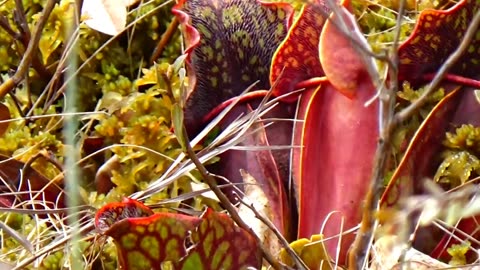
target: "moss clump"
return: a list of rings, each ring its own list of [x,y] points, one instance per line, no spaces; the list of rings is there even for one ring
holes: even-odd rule
[[[448,189],[456,187],[467,182],[468,180],[480,175],[480,159],[478,158],[480,155],[480,127],[476,127],[472,125],[462,125],[452,133],[448,132],[443,143],[446,148],[442,155],[443,160],[440,165],[435,175],[434,179]]]
[[[11,228],[17,231],[18,234],[27,241],[31,243],[37,241],[45,245],[49,244],[52,240],[53,234],[48,228],[48,225],[43,221],[39,222],[35,219],[28,215],[13,213],[4,213],[6,212],[0,214],[0,221]],[[0,261],[5,262],[17,262],[27,258],[30,254],[24,248],[15,238],[9,235],[6,231],[0,230]]]
[[[128,194],[140,189],[144,182],[148,182],[155,179],[170,165],[172,160],[182,151],[171,129],[171,112],[172,101],[164,89],[152,87],[143,93],[135,93],[125,97],[120,95],[110,94],[102,101],[102,106],[112,111],[112,115],[100,118],[100,122],[95,128],[96,134],[107,139],[108,144],[116,143],[120,144],[141,146],[150,149],[150,151],[143,150],[137,147],[126,146],[113,148],[111,152],[119,157],[121,165],[120,170],[114,171],[111,181]],[[111,107],[121,104],[119,108]]]
[[[391,158],[390,171],[389,175],[391,176],[401,160],[405,152],[410,141],[422,123],[434,107],[445,95],[445,90],[442,87],[427,98],[427,102],[419,111],[419,113],[415,114],[399,127],[393,136],[392,143],[393,147],[392,152],[393,157]],[[402,110],[418,99],[426,89],[426,87],[414,88],[408,82],[404,82],[400,91],[397,92],[398,101],[395,109],[396,113]],[[388,184],[389,180],[387,178],[384,183]]]
[[[468,240],[460,244],[455,244],[451,246],[451,247],[447,249],[448,254],[452,257],[450,261],[449,260],[449,265],[456,266],[461,266],[467,264],[466,254],[471,248],[471,244]]]
[[[79,26],[78,39],[75,44],[75,52],[82,66],[76,79],[80,97],[79,110],[92,110],[102,93],[110,91],[117,91],[128,94],[134,91],[132,82],[136,79],[139,69],[147,66],[147,61],[150,57],[161,35],[166,29],[172,18],[170,11],[173,4],[163,0],[156,0],[131,8],[127,21],[136,25],[117,37],[113,38],[86,27],[83,23]],[[39,46],[39,64],[53,74],[58,67],[59,60],[65,52],[67,42],[76,37],[66,35],[74,21],[75,3],[68,0],[61,0],[54,8],[43,30]],[[0,27],[0,73],[15,70],[25,52],[25,45],[8,31]],[[29,28],[32,29],[37,22],[46,1],[23,1],[24,7]],[[13,32],[17,35],[21,32],[17,27],[12,12],[16,8],[14,0],[5,0],[0,7],[0,13],[6,17]],[[180,42],[171,42],[165,50],[161,61],[172,62],[180,53]],[[29,74],[32,80],[46,82],[31,89],[33,93],[41,93],[45,84],[50,78],[41,77],[36,71],[38,67],[34,67]],[[137,19],[148,13],[141,21]],[[99,48],[106,43],[105,48]],[[174,37],[178,40],[179,34]]]
[[[448,148],[452,150],[463,151],[467,151],[471,153],[476,155],[480,154],[480,127],[476,127],[470,124],[466,124],[468,125],[463,125],[455,130],[455,133],[450,133],[450,132],[446,134],[446,138],[443,144]]]
[[[364,0],[352,1],[354,14],[359,18],[358,22],[360,27],[365,35],[368,42],[374,52],[379,52],[390,49],[398,30],[397,25],[397,14],[396,9],[392,9],[387,6],[374,2],[370,2],[367,5]],[[399,40],[401,41],[405,40],[411,33],[413,29],[415,20],[415,14],[407,14],[406,18],[400,28],[400,35]],[[379,62],[379,64],[384,64]]]
[[[58,270],[63,269],[64,259],[64,252],[61,251],[57,251],[47,256],[42,260],[42,264],[40,268],[42,270]]]

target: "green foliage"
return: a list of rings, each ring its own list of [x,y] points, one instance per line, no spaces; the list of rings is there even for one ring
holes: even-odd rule
[[[26,163],[43,153],[52,159],[41,156],[32,163],[32,167],[49,179],[61,177],[60,170],[52,161],[62,165],[65,153],[73,151],[83,158],[87,153],[85,149],[65,145],[62,131],[63,119],[58,113],[62,113],[64,104],[62,95],[58,92],[64,81],[58,79],[53,86],[45,87],[55,71],[62,78],[63,67],[68,43],[74,41],[73,57],[78,57],[80,66],[75,81],[78,91],[77,110],[83,112],[99,111],[103,113],[81,117],[78,140],[82,146],[83,139],[93,136],[100,137],[107,144],[131,145],[114,147],[82,163],[82,185],[78,189],[84,202],[91,206],[98,207],[108,202],[117,201],[133,192],[145,189],[152,181],[158,179],[182,150],[171,130],[171,112],[172,102],[168,88],[178,97],[186,79],[180,81],[178,69],[174,70],[170,65],[180,54],[179,32],[175,34],[155,64],[147,62],[164,31],[172,19],[171,11],[172,3],[159,8],[166,0],[155,0],[130,7],[127,23],[134,23],[134,27],[128,29],[117,37],[110,37],[89,28],[82,24],[78,27],[78,36],[66,35],[72,23],[75,1],[63,0],[57,3],[48,19],[40,39],[37,65],[33,64],[29,72],[29,78],[2,101],[9,108],[12,118],[19,118],[10,123],[6,132],[0,139],[0,153]],[[35,239],[36,249],[45,247],[59,233],[63,235],[62,225],[48,226],[44,218],[32,219],[27,215],[2,215],[0,219],[31,238],[41,228],[42,236]],[[9,72],[16,69],[26,49],[21,38],[17,40],[11,33],[0,27],[0,74],[2,82],[10,76]],[[89,242],[89,247],[82,251],[96,265],[95,269],[116,269],[116,253],[112,242],[100,245]],[[99,194],[95,189],[92,172],[99,168],[103,161],[115,155],[119,157],[120,166],[109,171],[115,187],[106,194]],[[200,183],[192,183],[192,178],[184,176],[146,201],[153,203],[193,191]],[[24,252],[19,253],[21,246],[6,234],[0,240],[3,249],[1,259],[15,263],[32,255]],[[46,1],[23,1],[28,27],[32,31],[40,16]],[[52,250],[42,261],[42,269],[61,269],[66,261],[63,251]],[[5,16],[14,33],[21,33],[14,21],[15,0],[5,0],[0,3],[0,15]],[[217,201],[201,196],[189,201],[194,209],[201,209],[206,203],[218,210]],[[10,216],[21,218],[23,226],[17,226]],[[39,67],[47,70],[50,74],[38,72]],[[137,19],[149,12],[153,12],[141,20]],[[169,80],[165,82],[163,75],[168,73]],[[167,206],[178,207],[181,201]],[[36,118],[30,119],[23,118],[27,114]]]
[[[45,222],[37,222],[37,220],[27,215],[12,213],[6,213],[4,212],[0,214],[0,221],[5,223],[8,226],[15,230],[29,241],[33,241],[35,237],[38,237],[41,242],[45,245],[51,242],[51,238],[53,234],[49,231]],[[0,242],[2,243],[0,251],[4,260],[15,262],[26,258],[27,254],[23,250],[21,245],[12,237],[3,231],[0,235]]]
[[[446,137],[443,143],[447,149],[443,153],[443,160],[438,169],[434,178],[437,181],[450,188],[453,188],[465,183],[470,179],[480,175],[480,159],[478,158],[480,155],[480,127],[476,127],[472,125],[463,125],[456,129],[454,133],[447,132]]]
[[[448,132],[446,135],[446,139],[444,143],[447,148],[454,150],[460,151],[462,150],[470,152],[473,154],[478,155],[480,154],[480,127],[476,127],[470,124],[460,126],[456,129],[455,133]]]
[[[396,110],[400,110],[404,108],[408,105],[414,102],[423,94],[427,87],[427,86],[422,87],[418,88],[413,88],[408,81],[404,81],[402,85],[402,89],[396,94],[400,99],[400,103],[398,109]],[[445,96],[445,88],[440,88],[428,97],[427,98],[426,105],[422,107],[418,115],[423,119],[427,117],[431,110],[435,105],[437,103]]]
[[[40,51],[42,63],[45,65],[49,65],[53,64],[52,60],[57,61],[60,57],[60,52],[59,47],[69,38],[67,35],[74,22],[74,6],[68,1],[61,1],[60,4],[55,6],[43,30],[42,36],[41,36],[38,47]],[[33,18],[38,21],[40,14],[37,13]]]
[[[471,243],[468,241],[466,241],[461,244],[455,244],[451,246],[451,247],[447,249],[448,254],[452,256],[451,260],[449,262],[450,265],[455,266],[459,266],[464,265],[467,263],[466,254],[469,250],[471,247]]]
[[[81,103],[79,105],[80,109],[85,110],[93,109],[99,96],[103,93],[111,91],[117,91],[125,95],[135,91],[132,86],[140,68],[146,67],[145,59],[149,58],[162,33],[166,28],[171,19],[170,11],[171,5],[167,5],[163,8],[158,9],[146,18],[135,23],[135,30],[130,30],[111,41],[109,37],[81,24],[79,31],[79,38],[76,43],[77,53],[81,63],[86,64],[80,71],[77,80]],[[70,38],[65,35],[73,22],[74,2],[67,0],[62,0],[53,10],[43,31],[39,45],[40,55],[39,59],[51,73],[56,69],[60,58],[66,47],[66,41]],[[15,69],[19,62],[25,49],[23,45],[5,31],[0,28],[0,54],[2,61],[0,72],[4,72]],[[45,1],[23,1],[29,28],[33,30],[33,25],[37,22],[43,5]],[[140,6],[129,13],[128,23],[134,22],[137,18],[151,11],[164,2],[164,0],[156,0]],[[0,7],[0,13],[6,16],[13,31],[18,32],[13,17],[15,6],[15,0],[6,0]],[[177,57],[180,51],[180,43],[174,41],[165,49],[163,61],[170,62]],[[30,78],[44,80],[49,78],[41,78],[33,71]],[[40,84],[37,89],[31,89],[36,93],[40,93],[44,85]],[[109,44],[100,51],[100,46],[104,45],[108,40]]]
[[[172,130],[172,109],[184,94],[182,89],[191,87],[177,65],[171,65],[180,54],[181,43],[179,33],[175,33],[160,59],[154,64],[147,62],[160,38],[172,20],[171,10],[173,3],[157,10],[166,0],[154,0],[131,7],[127,21],[136,25],[116,37],[109,37],[80,24],[77,37],[68,33],[74,17],[74,1],[60,0],[56,5],[43,30],[36,59],[29,70],[27,79],[2,101],[9,108],[12,118],[20,118],[11,122],[6,133],[0,137],[0,153],[26,163],[43,154],[31,166],[50,180],[60,176],[60,170],[53,162],[63,163],[65,153],[73,151],[83,158],[87,154],[84,148],[76,149],[70,145],[65,145],[62,132],[63,118],[57,114],[63,112],[63,83],[69,79],[63,73],[67,44],[75,37],[73,55],[78,58],[80,66],[75,81],[78,91],[78,111],[103,113],[81,117],[77,141],[82,145],[84,138],[99,136],[106,145],[118,144],[94,157],[82,162],[83,182],[78,189],[84,202],[90,206],[99,207],[141,190],[160,177],[183,150]],[[237,31],[227,38],[233,44],[221,44],[220,51],[214,51],[217,39],[198,49],[201,53],[224,57],[231,56],[221,48],[240,49],[239,55],[247,54],[247,60],[258,56],[262,62],[257,65],[252,64],[253,73],[236,71],[245,66],[241,59],[231,65],[225,74],[199,76],[196,80],[210,83],[206,90],[226,90],[242,91],[261,76],[263,89],[269,87],[266,77],[273,52],[286,34],[286,18],[281,9],[275,10],[273,23],[265,24],[257,20],[274,9],[247,4],[243,1],[232,1],[240,6],[244,5],[251,11],[261,15],[252,19],[257,31],[240,38]],[[249,233],[237,229],[225,215],[207,212],[203,218],[190,218],[188,222],[194,243],[209,243],[191,248],[189,257],[181,258],[186,269],[194,269],[200,264],[211,270],[214,266],[236,269],[242,256],[232,256],[247,251],[252,261],[259,259],[254,241]],[[480,128],[466,125],[457,129],[455,134],[448,133],[444,144],[447,149],[442,156],[443,160],[437,172],[436,181],[455,187],[480,174]],[[370,44],[376,52],[389,48],[396,32],[396,13],[391,9],[399,3],[386,0],[378,3],[366,4],[362,1],[354,1],[353,9]],[[8,72],[16,69],[25,52],[26,44],[14,17],[15,0],[5,0],[0,2],[0,15],[5,17],[12,32],[0,27],[0,75],[3,80],[11,76]],[[35,219],[28,215],[1,213],[0,220],[44,248],[63,232],[63,224],[55,219]],[[170,223],[181,219],[178,214],[165,213],[151,215],[141,221],[128,218],[113,225],[108,234],[114,237],[120,250],[126,246],[121,238],[134,227],[137,232],[148,229],[150,225],[164,225],[174,232],[177,228]],[[116,249],[112,242],[82,240],[79,246],[95,269],[117,269]],[[405,145],[435,104],[443,97],[445,91],[441,89],[432,95],[425,106],[394,135],[395,163],[399,161]],[[146,199],[147,203],[156,203],[207,187],[198,178],[198,172],[192,172]],[[15,239],[6,234],[1,234],[2,259],[14,263],[30,257]],[[92,173],[112,157],[118,158],[118,166],[108,169],[110,182],[114,186],[104,195],[95,189]],[[69,259],[63,249],[51,249],[41,261],[40,269],[62,269]],[[26,21],[30,32],[37,23],[46,0],[23,1]],[[220,210],[217,200],[203,196],[196,196],[191,200],[163,205],[165,211],[173,211],[168,207],[180,207],[182,202],[195,210],[201,210],[205,204]],[[398,93],[397,111],[414,102],[425,89],[415,89],[405,82]],[[412,32],[417,13],[407,12],[405,22],[400,29],[400,40],[405,40]],[[275,43],[266,50],[251,49],[267,32],[275,34]],[[456,262],[464,262],[465,247],[452,247],[449,251]],[[208,72],[219,73],[225,63],[220,60],[215,65],[208,61],[202,64]],[[238,74],[243,75],[219,87],[213,87],[215,79],[232,78]],[[155,242],[143,239],[134,243],[143,245],[143,253],[154,246]],[[168,250],[168,242],[163,241],[167,250],[177,261],[180,257],[175,248]],[[322,245],[310,245],[316,251],[328,258]],[[429,1],[420,1],[417,12],[429,6]],[[297,10],[305,1],[289,0]],[[313,255],[305,249],[301,257],[308,261]],[[55,71],[60,78],[46,87]],[[198,21],[197,26],[203,36],[209,35]],[[233,234],[226,242],[223,234],[226,230]],[[152,14],[141,20],[136,19],[154,10]],[[136,254],[124,262],[143,257]],[[311,241],[301,242],[301,249]],[[187,12],[196,13],[190,5]],[[180,107],[176,107],[177,121]],[[172,268],[175,260],[169,258]],[[310,260],[313,266],[319,261]],[[234,8],[229,15],[239,11]]]
[[[142,190],[153,180],[157,179],[171,164],[174,158],[178,156],[182,151],[181,147],[171,129],[172,125],[171,112],[173,103],[167,89],[171,88],[176,96],[180,95],[180,88],[182,84],[179,76],[169,64],[163,63],[143,70],[144,75],[135,82],[136,87],[148,87],[146,91],[142,93],[137,92],[124,97],[114,92],[107,92],[100,101],[101,107],[112,113],[108,116],[101,116],[99,124],[95,127],[97,135],[106,138],[108,144],[121,144],[126,146],[112,148],[112,153],[119,157],[121,165],[118,169],[112,171],[111,181],[117,186],[107,195],[106,201],[116,200],[135,191]],[[166,198],[173,198],[179,195],[193,191],[192,179],[185,177],[175,182],[171,187],[153,195],[148,199],[147,203],[157,203]],[[206,203],[217,209],[218,205],[200,195],[191,205],[196,209],[201,209],[202,204]],[[130,145],[144,146],[150,150],[141,149]],[[168,83],[163,78],[168,75],[170,79]],[[178,206],[178,203],[170,206]]]
[[[45,270],[50,270],[61,269],[65,259],[64,257],[64,253],[61,251],[57,251],[47,256],[42,262],[40,269]]]
[[[11,122],[6,133],[0,137],[0,154],[7,156],[15,156],[18,161],[27,162],[42,151],[47,151],[59,161],[63,161],[64,150],[64,146],[61,140],[58,136],[61,131],[61,121],[59,117],[46,117],[33,121],[20,120]],[[32,163],[32,167],[39,170],[43,174],[50,179],[56,176],[59,172],[57,168],[45,159],[39,158]],[[11,118],[21,118],[21,114],[15,105],[15,101],[11,97],[7,97],[5,103],[10,110]],[[17,90],[17,97],[20,101],[27,100],[28,91],[21,88]],[[51,106],[43,113],[52,115],[56,113],[56,106]],[[36,109],[34,112],[42,115],[42,110]]]
[[[445,96],[445,90],[441,88],[427,98],[427,102],[419,111],[419,113],[415,114],[409,119],[394,133],[392,141],[393,143],[393,161],[391,165],[392,170],[389,174],[391,175],[402,158],[408,144],[415,132],[417,130],[436,104]],[[395,110],[398,112],[417,100],[420,95],[426,90],[427,87],[413,88],[408,81],[403,82],[401,90],[397,94],[399,100]],[[388,179],[384,182],[388,185]]]
[[[398,30],[396,26],[397,20],[396,9],[389,8],[388,6],[381,3],[372,2],[371,4],[367,4],[362,0],[352,0],[354,14],[359,18],[358,22],[366,36],[368,42],[374,52],[381,52],[390,48],[390,47],[393,42]],[[415,16],[412,14],[407,14],[407,19],[404,20],[400,28],[400,41],[405,40],[411,33],[413,29]],[[377,61],[380,66],[385,65],[381,61]]]
[[[143,93],[138,93],[137,86],[144,86],[135,82],[138,70],[147,64],[143,60],[149,57],[157,40],[171,19],[170,11],[171,5],[167,5],[137,23],[135,32],[128,32],[112,40],[103,49],[99,50],[110,38],[82,25],[79,30],[79,38],[77,42],[77,55],[81,63],[85,64],[79,73],[77,80],[80,95],[79,110],[92,110],[99,104],[104,105],[99,109],[112,109],[108,101],[115,102],[121,100],[122,104],[115,109],[113,117],[99,117],[99,123],[95,128],[97,135],[103,136],[109,143],[120,143],[141,145],[173,157],[180,152],[175,150],[178,146],[169,130],[170,126],[170,111],[171,103],[164,89],[155,88]],[[26,161],[42,149],[52,151],[58,159],[62,160],[64,148],[61,137],[60,116],[42,118],[34,121],[13,121],[7,133],[1,139],[0,153],[10,156],[27,153],[19,156],[20,160]],[[55,6],[43,31],[39,47],[44,64],[54,71],[64,50],[67,38],[65,34],[73,14],[73,2],[65,0]],[[4,29],[0,29],[0,51],[9,56],[1,59],[13,59],[9,61],[1,61],[5,66],[1,71],[13,70],[22,55],[21,51],[9,51],[21,45],[11,46],[13,39]],[[22,110],[28,109],[30,100],[36,101],[38,96],[31,93],[41,93],[43,89],[31,89],[32,85],[19,87],[15,93]],[[38,20],[44,1],[23,1],[30,30]],[[128,17],[129,23],[166,1],[156,0],[140,6],[131,12]],[[6,16],[14,31],[18,31],[13,20],[14,0],[5,0],[0,7],[0,12]],[[168,46],[166,58],[162,58],[163,66],[178,56],[179,42],[172,42],[172,46]],[[54,114],[63,108],[61,104],[54,104],[44,110],[37,108],[33,110],[33,115]],[[6,102],[12,113],[12,117],[22,117],[24,112],[20,112],[11,98],[7,98]],[[153,171],[157,175],[169,164],[159,163]],[[134,150],[118,150],[127,161],[132,159],[126,156]],[[172,81],[171,87],[179,88],[178,79]],[[152,179],[152,175],[141,175],[142,180]],[[59,172],[52,172],[45,175],[52,177]],[[149,169],[155,161],[147,161]],[[134,157],[140,159],[146,156],[140,154]],[[38,166],[41,172],[45,173],[44,169]],[[116,99],[110,99],[114,94]],[[127,38],[132,41],[127,43]],[[151,70],[156,68],[152,65]]]
[[[457,151],[451,152],[447,151],[444,155],[446,156],[443,161],[440,165],[435,175],[434,180],[449,188],[453,188],[466,183],[473,175],[480,175],[480,160],[474,155],[466,151],[462,151],[458,152]]]

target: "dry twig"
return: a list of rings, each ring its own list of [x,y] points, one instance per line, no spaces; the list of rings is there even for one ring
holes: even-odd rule
[[[166,30],[162,36],[155,49],[154,50],[150,59],[150,63],[154,62],[160,57],[164,50],[167,45],[172,38],[177,29],[179,25],[179,20],[175,17],[174,17],[168,26]]]
[[[29,42],[23,58],[22,59],[14,75],[6,80],[5,82],[0,85],[0,98],[2,98],[8,93],[16,87],[24,78],[27,74],[29,68],[33,60],[36,56],[36,53],[43,29],[46,23],[48,18],[54,7],[56,2],[55,0],[48,0],[38,21],[33,32],[32,37]]]

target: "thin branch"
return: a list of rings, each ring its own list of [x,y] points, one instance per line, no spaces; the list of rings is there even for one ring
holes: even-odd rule
[[[385,176],[385,170],[387,162],[391,149],[390,144],[393,133],[398,126],[414,114],[426,103],[428,96],[436,90],[450,68],[460,59],[472,40],[480,23],[480,12],[477,12],[469,26],[466,33],[459,46],[449,57],[442,66],[425,92],[413,103],[402,111],[394,115],[395,91],[390,91],[381,102],[384,118],[375,156],[372,179],[363,212],[361,227],[354,243],[353,250],[350,254],[349,259],[349,269],[363,269],[366,262],[368,249],[373,238],[373,232],[377,221],[374,214],[380,200],[382,184]],[[397,70],[398,56],[396,51],[392,55],[393,70],[390,73],[394,80],[391,87],[398,87],[397,76]],[[401,1],[400,11],[403,12],[404,5],[404,1]],[[398,47],[394,43],[394,49]]]
[[[151,55],[150,62],[152,63],[156,61],[161,55],[169,42],[178,28],[179,23],[178,18],[174,17],[165,31],[157,45],[153,52],[152,57]]]
[[[29,43],[21,62],[20,63],[17,70],[13,76],[7,79],[4,83],[0,85],[0,99],[4,97],[9,92],[15,88],[23,79],[27,74],[28,70],[33,59],[37,56],[36,52],[41,35],[48,18],[54,7],[56,2],[55,0],[48,0],[38,21],[33,32],[32,37]]]
[[[27,20],[25,16],[25,11],[22,0],[15,0],[16,9],[14,12],[15,23],[16,23],[18,28],[19,28],[24,44],[27,45],[31,37],[30,29],[29,29]]]
[[[9,23],[7,18],[2,14],[0,14],[0,27],[4,29],[13,39],[21,39],[20,34],[16,33],[12,28]]]
[[[4,15],[0,14],[0,28],[2,28],[16,41],[23,45],[23,48],[27,48],[30,38],[30,31],[26,32],[25,28],[21,30],[21,33],[17,33],[11,26],[8,20]],[[32,65],[39,75],[46,78],[51,77],[49,72],[44,65],[40,62],[39,58],[35,56],[32,60]],[[21,46],[18,46],[17,48],[19,55],[24,55],[24,52],[19,50]],[[22,23],[23,26],[26,23]],[[21,15],[16,15],[19,16]]]
[[[394,68],[398,68],[398,52],[397,52],[402,31],[401,32],[401,28],[403,21],[403,16],[405,12],[405,10],[406,0],[401,0],[399,4],[400,4],[398,10],[397,19],[396,23],[397,27],[395,33],[393,44],[391,49],[392,53],[392,60],[393,66]]]
[[[392,123],[394,118],[394,108],[396,101],[396,93],[398,89],[398,45],[400,37],[403,17],[405,10],[405,0],[401,0],[398,12],[397,23],[398,28],[395,33],[393,45],[390,52],[391,58],[387,61],[390,80],[390,84],[388,88],[383,88],[380,93],[379,104],[379,127],[380,133],[374,160],[374,166],[370,183],[363,210],[361,225],[348,258],[349,264],[349,269],[364,269],[366,265],[368,251],[373,239],[374,231],[376,227],[377,220],[374,214],[378,208],[378,204],[380,200],[387,161],[391,150],[390,144],[396,124]]]

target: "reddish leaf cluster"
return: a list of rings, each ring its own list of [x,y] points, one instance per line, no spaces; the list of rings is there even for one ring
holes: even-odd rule
[[[255,33],[259,28],[257,18],[264,18],[256,10],[265,10],[266,5],[253,1],[185,1],[173,9],[187,29],[186,34],[190,43],[191,70],[196,79],[186,109],[186,119],[192,112],[192,108],[197,111],[194,115],[203,116],[197,112],[205,107],[204,102],[209,103],[211,108],[228,98],[237,95],[249,86],[233,75],[248,74],[247,78],[260,81],[259,88],[269,88],[264,79],[267,73],[258,72],[258,60],[254,66],[244,65],[228,76],[233,84],[239,87],[234,93],[227,87],[203,83],[199,80],[223,80],[222,75],[209,73],[218,64],[203,53],[217,43],[221,58],[225,50],[231,51],[228,64],[224,64],[228,73],[229,67],[237,67],[242,57],[254,61],[259,54],[271,57],[275,50],[270,70],[270,83],[273,87],[273,93],[276,97],[290,92],[301,86],[318,85],[318,78],[324,75],[323,69],[328,70],[334,80],[313,95],[306,93],[301,102],[299,120],[305,119],[303,126],[299,126],[296,139],[304,148],[295,152],[294,172],[300,216],[298,236],[308,236],[320,231],[321,224],[331,211],[338,210],[340,215],[328,224],[325,231],[327,237],[336,235],[341,216],[346,217],[346,227],[354,227],[359,221],[358,206],[365,192],[375,145],[376,131],[376,104],[365,109],[364,102],[376,93],[366,74],[364,64],[351,44],[330,22],[324,27],[328,9],[322,1],[305,6],[283,42],[273,36],[277,30],[270,28]],[[222,157],[222,169],[221,174],[231,178],[240,169],[255,170],[256,166],[262,170],[273,166],[279,168],[279,154],[273,153],[275,163],[267,162],[269,154],[264,153],[258,163],[235,152],[226,154],[229,158]],[[225,23],[226,27],[233,26],[229,21],[223,22],[209,12],[227,6],[236,10],[238,24],[233,33],[226,31],[218,33],[220,37],[209,34],[220,27],[218,23]],[[276,189],[288,180],[288,174],[268,178],[262,173],[253,176],[264,181],[265,190]],[[351,199],[347,204],[342,194],[346,182],[356,187],[351,193]],[[261,36],[260,43],[266,42],[272,46],[244,47],[255,37]],[[267,128],[266,133],[269,139],[280,134],[292,134],[291,124],[270,136]],[[358,31],[353,20],[347,14],[346,18],[351,31]],[[236,34],[249,33],[243,40],[244,44],[239,46]],[[342,249],[346,252],[353,238],[346,237]],[[349,154],[355,148],[364,159],[359,160]],[[331,241],[327,244],[332,253],[337,246],[337,242]],[[275,8],[271,3],[269,9],[277,10],[286,9],[283,4]],[[263,62],[262,70],[269,68],[270,58]],[[281,205],[275,204],[278,213],[285,213]],[[299,96],[290,96],[283,101],[295,101]],[[277,220],[276,225],[284,229],[284,224]],[[357,140],[363,140],[363,146],[359,148]],[[198,124],[187,121],[187,125],[194,125],[194,129]],[[339,91],[351,97],[356,96],[353,100],[343,95]],[[316,195],[321,189],[326,195]],[[355,177],[351,177],[351,170],[356,171]],[[283,15],[277,18],[288,20]],[[348,71],[343,71],[344,67],[349,67]],[[320,58],[317,52],[320,45]],[[280,107],[290,106],[282,103]],[[217,95],[225,95],[218,99]],[[246,50],[251,54],[247,57]],[[284,140],[288,145],[290,140]],[[338,151],[332,149],[340,147]]]
[[[109,204],[109,207],[103,208],[103,210],[96,213],[95,220],[95,226],[100,232],[104,232],[108,230],[112,225],[124,219],[135,217],[147,217],[153,215],[153,211],[141,203],[135,200],[128,198],[124,198],[122,202]]]
[[[53,207],[64,208],[66,199],[63,190],[63,183],[51,181],[34,169],[24,163],[8,157],[0,155],[0,177],[6,181],[6,186],[0,186],[0,207],[11,207],[15,200],[26,201],[32,200],[41,201],[49,207]],[[18,193],[21,195],[11,195],[14,193]],[[39,205],[36,207],[43,207]],[[34,207],[32,204],[30,207]]]
[[[155,213],[140,202],[127,198],[123,202],[107,204],[97,212],[95,223],[98,230],[113,238],[118,250],[119,268],[131,270],[152,269],[163,269],[161,265],[169,265],[177,269],[220,269],[245,269],[250,266],[259,269],[261,263],[261,257],[258,251],[256,239],[248,232],[234,225],[233,221],[225,214],[217,213],[208,208],[201,217],[196,217],[171,213]]]
[[[458,83],[453,86],[449,84],[443,84],[448,94],[435,107],[424,121],[412,139],[383,196],[381,204],[385,207],[395,207],[401,198],[422,192],[424,184],[424,179],[432,179],[439,164],[438,157],[444,148],[442,142],[445,137],[445,133],[465,124],[480,125],[480,121],[478,117],[480,113],[480,105],[476,102],[469,88],[462,90]],[[413,33],[399,48],[400,67],[399,74],[399,79],[414,82],[429,80],[444,63],[447,58],[457,49],[465,34],[474,14],[480,9],[478,1],[463,0],[447,10],[424,10],[420,15]],[[478,76],[477,71],[480,61],[479,43],[480,39],[480,33],[478,29],[476,34],[465,52],[446,76],[446,80],[462,83],[473,79],[457,76]],[[454,242],[449,235],[445,235],[432,252],[431,246],[436,244],[443,235],[436,232],[433,227],[416,234],[421,238],[431,239],[430,243],[417,243],[418,247],[431,254],[435,258],[449,259],[446,249]],[[478,239],[476,216],[461,221],[457,228],[465,233],[457,235],[457,239],[465,239],[466,233]]]
[[[360,32],[352,15],[348,12],[349,4],[344,2],[340,13],[331,15],[329,20],[325,20],[326,6],[323,2],[305,5],[295,23],[289,28],[292,8],[284,4],[265,4],[254,1],[183,0],[174,8],[174,12],[183,24],[188,46],[190,77],[193,83],[185,110],[187,126],[192,136],[206,123],[198,121],[229,99],[238,95],[256,81],[256,89],[272,88],[274,96],[280,96],[302,87],[308,88],[300,98],[297,119],[304,123],[294,126],[284,125],[276,129],[259,128],[258,133],[246,137],[246,143],[258,146],[276,145],[290,141],[291,137],[278,134],[294,134],[293,143],[303,147],[293,150],[293,172],[299,217],[297,236],[304,237],[319,233],[322,227],[326,238],[338,235],[342,223],[346,231],[360,222],[360,207],[369,182],[378,133],[378,103],[374,102],[365,108],[365,103],[377,93],[365,65],[375,65],[361,58],[357,45],[367,45]],[[402,80],[416,81],[427,78],[428,73],[436,71],[456,48],[478,6],[475,0],[463,0],[449,10],[443,11],[425,10],[420,16],[414,33],[399,49],[400,64],[399,75]],[[385,205],[394,206],[400,196],[414,192],[421,183],[414,183],[415,179],[431,176],[433,167],[430,158],[419,160],[418,157],[432,157],[440,152],[443,135],[453,123],[457,125],[473,122],[465,113],[465,109],[480,113],[478,104],[458,107],[471,97],[455,90],[438,104],[414,137],[383,199]],[[194,230],[192,241],[205,244],[195,246],[183,265],[209,265],[211,270],[219,267],[218,258],[211,258],[211,244],[217,248],[225,267],[237,267],[245,256],[253,260],[259,255],[244,255],[244,249],[255,244],[249,234],[237,230],[225,216],[213,218],[214,223],[209,223],[211,212],[207,211],[202,220],[175,215],[155,214],[143,219],[129,218],[113,223],[116,219],[106,215],[104,223],[111,226],[105,234],[113,236],[121,249],[121,237],[112,229],[124,223],[138,231],[153,224],[172,218]],[[284,220],[289,216],[284,204],[276,201],[286,197],[283,185],[289,173],[282,173],[282,164],[288,164],[288,156],[269,150],[241,155],[235,152],[227,152],[222,157],[220,174],[234,180],[239,169],[247,169],[255,174],[278,213],[274,223],[286,233]],[[458,75],[468,75],[478,66],[477,37],[453,72]],[[340,246],[339,264],[344,263],[346,253],[353,240],[353,235],[346,235],[338,247],[337,240],[326,242],[326,248],[332,256]],[[249,112],[258,104],[258,100],[250,98],[247,104],[239,104],[221,125],[226,125],[241,113]],[[231,234],[228,238],[212,234],[212,230],[219,232],[217,226],[230,229]],[[278,106],[283,116],[289,117],[292,105],[282,103]],[[348,37],[336,27],[341,18],[352,36]],[[283,100],[290,102],[298,100],[299,96],[291,96]],[[153,268],[153,260],[148,256],[149,266]],[[138,234],[127,229],[123,234]],[[272,111],[273,118],[281,114]],[[128,251],[121,256],[129,258]],[[179,250],[176,254],[186,254]]]
[[[452,52],[457,49],[474,15],[478,10],[480,6],[480,2],[473,0],[462,0],[448,10],[426,10],[421,13],[417,21],[413,34],[403,43],[399,49],[399,57],[400,61],[399,76],[399,80],[415,80],[422,79],[422,75],[429,73],[436,72]],[[457,63],[450,73],[461,75],[477,75],[477,70],[480,65],[480,35],[477,34],[470,44],[467,51]]]
[[[320,37],[320,32],[325,22],[324,14],[327,14],[327,9],[324,5],[320,6],[314,5],[305,5],[302,9],[298,18],[289,30],[288,35],[278,48],[273,57],[270,73],[270,82],[273,88],[273,96],[280,96],[295,90],[298,83],[312,78],[324,76],[324,73],[318,59],[318,45]],[[299,97],[291,96],[283,101],[294,101]]]

